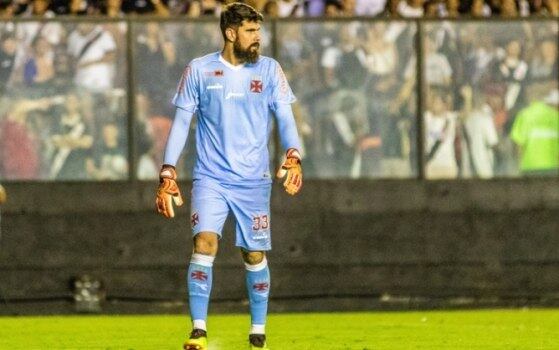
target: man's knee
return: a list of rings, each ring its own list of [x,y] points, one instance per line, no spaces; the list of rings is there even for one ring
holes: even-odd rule
[[[201,232],[194,237],[194,253],[214,256],[217,254],[218,244],[218,239],[217,234],[208,232]]]
[[[265,256],[265,252],[261,251],[248,251],[242,250],[243,259],[246,263],[250,265],[254,265],[258,264],[262,262]]]

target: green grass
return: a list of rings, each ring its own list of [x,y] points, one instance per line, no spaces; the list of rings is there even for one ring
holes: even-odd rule
[[[270,316],[267,327],[268,344],[272,350],[328,349],[383,350],[426,349],[430,350],[453,349],[497,349],[501,350],[526,349],[559,349],[559,310],[507,310],[396,312],[296,314],[278,314]],[[53,349],[180,349],[187,332],[189,322],[186,316],[56,316],[52,317],[0,317],[0,349]],[[249,319],[247,315],[212,315],[208,321],[210,350],[228,350],[245,349]]]

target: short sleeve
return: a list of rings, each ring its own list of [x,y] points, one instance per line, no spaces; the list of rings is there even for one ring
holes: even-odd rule
[[[195,113],[199,103],[199,87],[198,89],[199,81],[195,69],[193,69],[192,62],[185,67],[178,85],[177,90],[172,102],[175,106],[184,110],[191,113]]]
[[[281,67],[278,63],[274,61],[275,66],[272,75],[272,94],[270,103],[270,107],[274,112],[279,104],[290,104],[296,101],[296,99],[291,89],[284,73]]]

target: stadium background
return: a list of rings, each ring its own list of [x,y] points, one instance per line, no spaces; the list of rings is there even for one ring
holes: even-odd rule
[[[509,305],[557,305],[559,298],[559,169],[541,175],[522,168],[510,135],[517,113],[534,101],[546,99],[557,86],[557,21],[543,18],[429,21],[421,19],[310,18],[269,20],[264,26],[263,53],[279,59],[300,102],[294,108],[304,144],[305,185],[302,195],[288,199],[277,186],[273,195],[274,249],[270,255],[274,285],[272,311],[356,310]],[[166,134],[171,124],[172,106],[168,103],[184,66],[192,58],[220,48],[221,38],[214,19],[146,18],[110,19],[15,19],[0,23],[2,49],[15,45],[13,65],[0,83],[1,179],[10,199],[2,209],[2,231],[0,241],[0,313],[66,313],[75,311],[75,280],[86,276],[101,282],[102,311],[111,313],[182,312],[186,310],[184,277],[190,249],[188,199],[175,220],[168,221],[154,214],[153,197]],[[232,245],[232,222],[228,222],[216,267],[213,311],[245,311],[246,303],[241,260]],[[102,69],[92,73],[73,67],[71,46],[81,29],[102,31],[100,54],[115,50]],[[447,157],[433,167],[425,156],[447,118],[456,134],[446,139]],[[490,157],[470,151],[466,134],[493,141]],[[182,191],[188,195],[193,141],[180,168]],[[484,102],[492,98],[499,107],[490,116],[495,123],[474,123]],[[80,74],[93,76],[95,81],[73,80]],[[270,144],[277,165],[276,139]]]

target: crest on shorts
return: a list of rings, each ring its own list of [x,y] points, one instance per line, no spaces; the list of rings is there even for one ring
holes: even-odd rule
[[[199,222],[199,216],[197,212],[196,212],[191,215],[191,226],[196,226]]]

